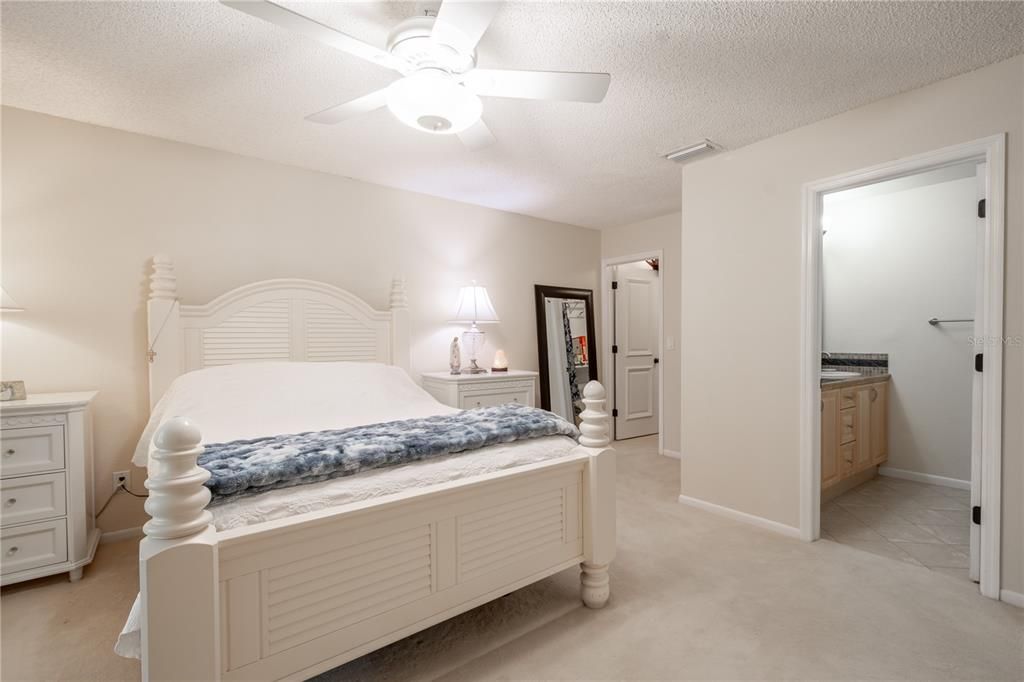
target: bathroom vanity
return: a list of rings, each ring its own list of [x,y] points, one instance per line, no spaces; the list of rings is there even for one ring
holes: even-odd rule
[[[889,375],[885,374],[822,382],[821,391],[821,487],[823,491],[852,478],[871,478],[875,467],[888,461],[888,397]]]

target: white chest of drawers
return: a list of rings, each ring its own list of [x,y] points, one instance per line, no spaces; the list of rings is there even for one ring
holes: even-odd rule
[[[66,571],[72,581],[81,579],[83,567],[92,560],[100,537],[94,518],[92,431],[90,405],[96,392],[36,394],[25,400],[0,403],[0,556],[0,584],[4,585]]]
[[[511,370],[499,373],[450,375],[447,371],[422,374],[422,387],[443,404],[462,409],[469,409],[499,405],[514,402],[534,407],[538,372],[520,370]]]

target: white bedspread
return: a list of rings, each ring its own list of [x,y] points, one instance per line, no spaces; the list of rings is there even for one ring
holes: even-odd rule
[[[262,363],[202,369],[179,377],[156,406],[133,457],[133,464],[147,466],[152,436],[163,422],[178,415],[191,417],[200,428],[204,442],[221,442],[267,435],[333,429],[458,411],[443,405],[420,388],[399,368],[372,363]],[[474,451],[302,486],[277,490],[211,507],[216,529],[226,530],[488,473],[567,456],[576,444],[570,437],[552,436],[489,447]],[[141,658],[139,601],[137,597],[114,651],[124,657]]]

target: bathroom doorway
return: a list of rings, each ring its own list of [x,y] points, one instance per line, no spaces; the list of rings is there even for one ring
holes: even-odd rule
[[[1002,338],[1003,138],[996,137],[812,184],[805,188],[804,340],[802,345],[801,536],[807,540],[824,538],[976,582],[984,595],[999,599],[999,570],[1001,395],[1001,344],[981,341]]]
[[[602,345],[610,403],[614,439],[619,440],[658,435],[659,452],[663,452],[663,391],[661,371],[663,308],[663,285],[662,256],[660,250],[603,261],[603,277],[604,311]]]

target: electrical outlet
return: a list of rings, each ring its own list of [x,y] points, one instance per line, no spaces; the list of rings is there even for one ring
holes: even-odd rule
[[[123,484],[126,488],[130,486],[130,471],[115,471],[112,475],[112,485],[115,490]]]

